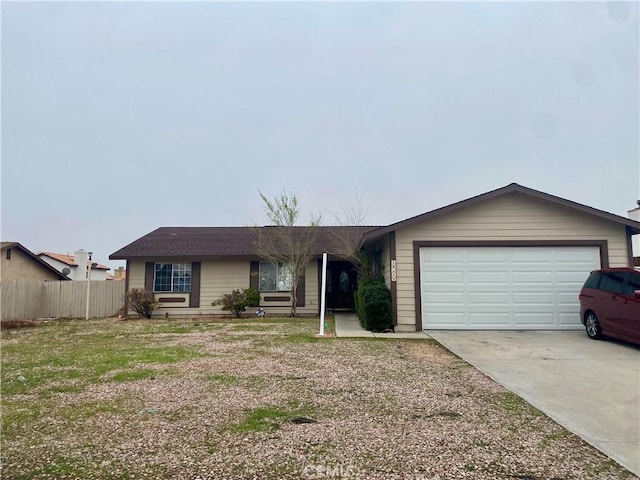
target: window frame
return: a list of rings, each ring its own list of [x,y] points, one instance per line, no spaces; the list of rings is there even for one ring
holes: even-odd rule
[[[153,288],[153,293],[170,294],[177,293],[190,294],[192,287],[192,268],[193,270],[192,262],[155,262],[154,265]],[[162,271],[163,267],[158,268],[158,266],[163,266],[166,268],[170,264],[170,269],[168,278],[161,279],[165,281],[161,284],[166,286],[169,283],[169,290],[157,289],[158,283],[158,273],[167,273]]]
[[[273,262],[264,262],[260,261],[258,268],[258,292],[291,292],[293,287],[293,275],[288,265],[282,262],[275,263]],[[272,272],[276,272],[273,279],[264,279],[265,274],[263,269],[263,268],[274,269],[267,274],[272,276]],[[263,287],[263,281],[270,282],[264,289]],[[284,278],[284,284],[282,288],[280,287],[281,279]],[[267,288],[272,286],[275,288]]]

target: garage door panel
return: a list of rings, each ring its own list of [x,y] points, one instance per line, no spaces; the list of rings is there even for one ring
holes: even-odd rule
[[[423,328],[483,329],[580,329],[578,294],[590,271],[599,268],[599,247],[424,247],[420,249],[420,266]]]
[[[434,326],[431,328],[457,328],[464,327],[466,322],[466,318],[464,314],[458,313],[453,313],[441,312],[435,313],[433,313],[434,318],[437,318],[437,321],[434,320]]]
[[[479,313],[473,313],[469,314],[469,322],[471,326],[477,325],[480,326],[492,326],[496,328],[502,328],[510,325],[510,315],[507,313],[493,311],[495,312]]]
[[[513,283],[537,283],[548,284],[554,280],[554,272],[544,271],[540,271],[536,269],[536,270],[529,271],[525,270],[521,271],[512,271],[512,279]],[[539,269],[539,266],[535,267]]]
[[[513,302],[517,304],[528,305],[542,305],[549,306],[554,304],[554,292],[521,292],[523,293],[513,292]]]
[[[561,311],[558,315],[558,320],[560,325],[562,326],[575,327],[575,319],[576,313],[573,311],[565,313]],[[581,325],[578,327],[581,329]]]
[[[557,271],[557,281],[560,283],[575,284],[579,284],[581,287],[587,277],[585,277],[585,272],[581,270],[574,270],[570,271]],[[586,275],[588,276],[589,271]]]
[[[510,294],[507,292],[496,292],[491,290],[484,292],[473,292],[466,295],[466,300],[470,303],[481,305],[482,304],[501,304],[510,301]],[[462,298],[463,296],[463,302],[465,301],[463,293]]]
[[[449,250],[445,251],[439,250],[438,252],[432,251],[427,251],[424,253],[425,257],[424,258],[434,264],[455,263],[464,263],[464,251],[460,250]]]
[[[522,249],[520,250],[511,250],[511,256],[512,262],[518,264],[523,263],[527,263],[535,265],[538,265],[543,262],[547,262],[551,263],[554,259],[554,251],[534,251]]]
[[[555,318],[554,313],[550,312],[544,313],[518,313],[514,314],[514,325],[522,327],[539,327],[543,326],[552,328],[555,324]]]
[[[423,272],[424,283],[437,285],[446,283],[455,284],[459,284],[464,281],[464,273],[459,270],[460,266],[458,266],[456,271],[439,271]]]
[[[461,303],[465,301],[463,292],[438,292],[432,291],[427,293],[426,298],[427,302],[432,305],[443,304],[447,305],[453,303]]]
[[[559,292],[557,295],[557,302],[559,306],[567,305],[573,307],[575,307],[576,303],[576,295],[573,294],[573,292],[569,293],[570,292]],[[581,284],[579,288],[583,287],[582,286]]]
[[[468,275],[468,281],[475,284],[485,284],[489,283],[496,284],[509,284],[509,276],[508,272],[480,271],[470,271]]]
[[[479,247],[473,250],[467,250],[466,259],[468,263],[479,263],[483,264],[487,263],[491,264],[496,263],[502,263],[507,262],[509,257],[507,252],[506,252],[501,249],[489,248],[479,248]]]
[[[599,267],[600,254],[599,251],[596,247],[571,247],[561,250],[556,250],[556,259],[560,262],[583,264],[584,263],[597,263]]]

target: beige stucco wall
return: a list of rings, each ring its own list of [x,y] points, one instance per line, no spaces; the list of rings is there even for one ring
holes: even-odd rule
[[[201,292],[199,308],[191,308],[182,306],[161,308],[155,311],[155,315],[164,315],[168,312],[170,316],[197,315],[208,315],[231,314],[221,310],[220,306],[211,306],[212,302],[235,289],[249,288],[250,278],[250,260],[222,259],[220,260],[207,260],[201,261]],[[319,309],[318,300],[318,276],[317,263],[314,259],[306,270],[305,289],[305,307],[297,307],[298,314],[305,315],[316,315]],[[129,261],[129,288],[144,288],[145,261]],[[289,315],[290,307],[286,304],[275,303],[271,304],[261,302],[268,315]],[[286,295],[286,292],[268,294],[272,296]],[[246,314],[253,314],[253,310],[247,310]]]
[[[416,320],[415,301],[413,241],[478,241],[501,240],[608,240],[609,266],[629,266],[626,231],[624,226],[600,218],[519,194],[510,194],[467,207],[423,222],[399,229],[396,233],[397,284],[397,297],[398,331],[414,330]]]
[[[47,270],[44,266],[38,263],[33,259],[17,248],[11,248],[11,259],[6,260],[6,249],[2,251],[0,267],[0,278],[3,280],[61,280],[56,274]]]

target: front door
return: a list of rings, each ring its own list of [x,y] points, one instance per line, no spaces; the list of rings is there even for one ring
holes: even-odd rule
[[[352,263],[345,261],[329,261],[327,268],[326,303],[328,309],[334,309],[353,310],[355,305],[354,300],[354,293],[357,288],[357,273]]]

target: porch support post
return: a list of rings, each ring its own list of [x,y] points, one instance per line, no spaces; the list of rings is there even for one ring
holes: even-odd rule
[[[327,258],[327,253],[323,253],[322,264],[321,290],[321,299],[320,322],[320,331],[319,335],[324,336],[325,307],[326,285],[326,280]]]

